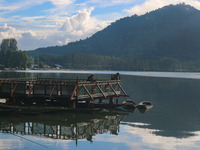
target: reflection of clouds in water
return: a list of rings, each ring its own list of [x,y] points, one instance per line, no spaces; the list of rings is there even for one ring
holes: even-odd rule
[[[175,149],[180,150],[200,149],[200,131],[193,132],[195,136],[192,136],[185,138],[166,137],[153,134],[159,130],[153,129],[148,129],[149,124],[137,123],[138,122],[132,123],[123,122],[120,126],[120,131],[118,135],[113,135],[108,133],[102,134],[98,134],[93,138],[93,142],[92,144],[85,140],[78,140],[78,149],[83,149],[87,148],[87,150],[92,149],[99,150],[98,143],[107,144],[109,143],[108,147],[104,146],[104,150],[109,149],[121,149],[122,147],[126,147],[125,149],[133,150],[138,149],[142,150],[145,149],[150,149],[173,150]],[[75,141],[71,140],[63,140],[40,137],[25,135],[27,136],[22,136],[23,138],[8,134],[4,134],[0,133],[0,150],[9,149],[37,149],[41,149],[41,150],[50,148],[51,149],[71,149],[75,148]],[[113,145],[110,148],[109,145]],[[22,139],[24,138],[29,140]],[[34,143],[30,141],[36,142]]]
[[[103,135],[95,139],[98,141],[105,141],[114,143],[120,143],[127,146],[131,149],[141,149],[139,150],[146,149],[153,149],[172,150],[176,149],[185,150],[196,149],[200,149],[200,131],[193,133],[196,135],[187,138],[183,138],[167,137],[155,135],[154,132],[159,130],[144,128],[140,128],[135,123],[136,126],[124,125],[120,125],[120,131],[118,136],[113,136],[108,137],[107,135]],[[140,127],[143,124],[139,124]],[[144,127],[146,126],[145,124]]]
[[[33,150],[38,149],[42,150],[53,149],[61,149],[65,150],[70,149],[69,147],[69,143],[75,141],[69,140],[64,140],[52,139],[40,137],[30,136],[26,135],[26,136],[15,134],[17,135],[6,134],[0,133],[0,150],[17,150],[26,149]]]
[[[6,100],[4,99],[0,99],[0,103],[5,103]]]
[[[18,139],[14,137],[12,139],[12,135],[7,135],[6,137],[4,133],[3,137],[1,133],[0,135],[0,150],[13,149],[17,149],[15,148],[21,149],[19,148],[23,149],[24,148],[22,143],[24,142],[20,139]]]

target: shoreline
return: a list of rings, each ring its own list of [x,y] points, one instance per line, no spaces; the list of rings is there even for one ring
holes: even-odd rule
[[[26,73],[46,73],[56,73],[81,74],[100,74],[109,75],[119,73],[120,75],[135,76],[150,77],[154,77],[171,78],[177,78],[194,79],[200,79],[200,72],[168,72],[150,71],[110,71],[102,70],[104,71],[96,70],[73,70],[69,69],[71,70],[0,70],[1,73],[6,72],[16,72],[21,73],[19,72]]]

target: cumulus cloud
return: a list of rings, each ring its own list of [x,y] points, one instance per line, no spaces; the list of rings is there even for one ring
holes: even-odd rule
[[[182,3],[188,4],[198,9],[200,9],[200,2],[197,0],[146,0],[145,2],[139,5],[135,5],[135,6],[128,10],[124,10],[127,12],[131,15],[132,15],[136,14],[141,15],[146,13],[157,9],[163,7],[167,5],[173,4],[177,4]]]
[[[48,40],[46,39],[47,35],[35,32],[31,30],[20,30],[10,26],[5,23],[3,26],[0,26],[0,41],[7,38],[14,38],[18,41],[18,45],[19,49],[24,49],[22,50],[34,48],[46,45],[48,45]],[[54,42],[53,44],[55,44]]]
[[[1,27],[0,28],[0,40],[7,38],[11,38],[11,37],[19,39],[17,38],[21,38],[21,34],[16,30],[16,28],[8,26],[9,25],[5,24]]]
[[[96,32],[106,27],[108,24],[107,22],[98,20],[96,18],[92,17],[91,18],[91,14],[94,9],[95,8],[91,8],[87,9],[83,9],[82,11],[78,11],[78,13],[70,17],[66,17],[65,21],[60,27],[54,28],[50,28],[44,27],[39,30],[29,30],[17,29],[6,24],[5,24],[1,27],[0,25],[0,40],[7,38],[16,38],[18,42],[18,45],[19,49],[26,50],[30,50],[35,49],[41,47],[53,46],[58,45],[64,45],[70,42],[75,41],[89,37]],[[30,20],[30,17],[26,19]]]
[[[95,18],[91,17],[91,13],[94,8],[92,7],[89,9],[85,9],[81,11],[77,12],[79,13],[71,17],[67,18],[65,22],[59,30],[62,31],[66,32],[72,35],[75,35],[81,37],[86,34],[87,36],[105,27],[107,24],[104,22],[99,21]]]

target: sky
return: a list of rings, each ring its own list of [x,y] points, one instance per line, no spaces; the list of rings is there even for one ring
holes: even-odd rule
[[[60,45],[65,45],[70,42],[77,41],[84,39],[91,36],[98,31],[102,30],[113,22],[121,18],[134,15],[134,14],[141,15],[151,11],[165,6],[171,4],[176,4],[183,3],[188,4],[200,10],[200,0],[0,0],[0,42],[6,38],[15,38],[18,43],[18,48],[21,50],[33,50],[37,48],[44,47]]]

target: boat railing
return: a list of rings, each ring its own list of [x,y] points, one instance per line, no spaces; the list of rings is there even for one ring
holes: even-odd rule
[[[27,79],[18,79],[8,78],[10,79],[1,78],[0,81],[0,98],[13,98],[21,96],[21,98],[28,99],[26,98],[31,98],[54,99],[58,99],[79,100],[85,100],[104,99],[108,99],[112,97],[128,96],[120,84],[120,80],[111,80],[91,81],[87,81],[84,79],[59,79],[49,78]]]

